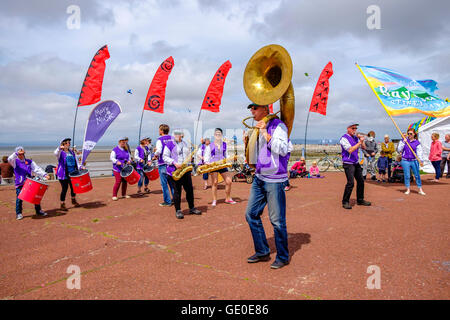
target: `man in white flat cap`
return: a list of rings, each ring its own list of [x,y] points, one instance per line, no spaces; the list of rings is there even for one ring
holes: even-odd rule
[[[364,179],[362,173],[362,169],[359,163],[359,159],[358,154],[359,148],[366,149],[363,143],[364,139],[364,136],[358,137],[356,133],[359,124],[352,122],[347,127],[347,133],[341,137],[340,142],[342,153],[343,166],[347,180],[343,196],[342,203],[343,208],[348,209],[352,209],[350,202],[350,197],[354,187],[354,178],[357,182],[357,205],[370,206],[370,202],[364,200]]]

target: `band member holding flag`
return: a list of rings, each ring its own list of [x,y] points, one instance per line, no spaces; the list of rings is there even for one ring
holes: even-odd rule
[[[408,195],[410,192],[410,170],[412,170],[416,181],[417,186],[419,190],[418,194],[425,195],[424,191],[422,189],[422,185],[420,175],[419,164],[421,168],[423,165],[423,152],[422,147],[420,143],[417,139],[417,134],[413,128],[409,128],[407,132],[407,139],[403,138],[403,140],[399,142],[397,149],[398,153],[402,155],[401,165],[402,165],[404,173],[404,182],[407,189],[404,193]],[[408,143],[410,147],[406,146],[406,143]],[[417,155],[418,161],[414,153]]]
[[[433,117],[446,117],[450,115],[450,105],[447,100],[442,99],[434,92],[438,86],[435,80],[415,80],[405,75],[389,69],[371,66],[360,66],[356,64],[365,79],[397,129],[401,135],[403,139],[398,146],[398,152],[402,154],[402,164],[404,171],[405,186],[407,187],[405,194],[410,194],[409,170],[412,169],[416,178],[416,182],[419,188],[419,194],[425,195],[421,187],[419,167],[423,165],[423,161],[422,148],[417,140],[417,134],[413,128],[408,129],[408,137],[406,138],[394,120],[392,116],[414,113],[418,112]]]
[[[226,185],[225,190],[226,194],[225,203],[230,204],[237,204],[231,197],[232,173],[228,171],[228,168],[223,168],[216,171],[211,171],[212,187],[212,193],[213,197],[212,206],[215,207],[217,202],[217,196],[218,176],[219,172],[223,177],[225,181]],[[209,152],[206,157],[209,158],[210,163],[222,160],[227,158],[227,143],[223,139],[223,132],[221,128],[216,128],[214,134],[214,142],[210,144]]]
[[[186,193],[186,197],[189,207],[189,213],[192,214],[201,215],[201,211],[195,208],[194,203],[194,197],[191,172],[187,172],[178,180],[173,179],[172,175],[175,170],[181,168],[182,164],[185,163],[190,162],[190,148],[186,142],[181,139],[183,134],[181,130],[176,130],[174,133],[174,140],[169,140],[163,152],[163,158],[164,162],[167,166],[167,174],[169,183],[174,190],[173,199],[176,212],[176,218],[183,219],[184,215],[181,210],[181,195],[182,187]]]
[[[127,148],[127,142],[128,138],[124,137],[119,140],[118,145],[112,151],[110,155],[110,159],[113,164],[113,172],[115,179],[115,183],[113,187],[113,195],[112,200],[118,200],[117,194],[120,186],[122,183],[122,197],[129,198],[131,196],[126,195],[127,185],[127,181],[121,177],[120,172],[125,164],[131,164],[130,154]]]
[[[41,168],[31,159],[25,159],[25,150],[21,145],[15,148],[15,152],[8,157],[8,161],[14,169],[15,182],[16,194],[16,219],[19,220],[23,219],[22,210],[23,204],[23,200],[20,200],[18,197],[24,185],[26,179],[32,176],[32,173],[42,178],[48,179],[49,177],[42,168]],[[48,214],[42,210],[40,204],[35,206],[36,215],[42,216],[46,216]]]
[[[65,205],[65,200],[68,189],[70,186],[71,194],[71,201],[75,208],[80,206],[76,199],[76,194],[74,193],[72,183],[69,174],[79,169],[83,168],[78,162],[77,157],[72,149],[70,149],[71,142],[71,138],[65,138],[60,142],[60,146],[55,149],[54,153],[58,162],[57,172],[56,174],[62,188],[60,196],[60,210],[64,211],[68,210]]]
[[[286,223],[286,198],[284,189],[286,181],[288,178],[288,163],[290,148],[288,137],[288,130],[286,126],[280,119],[276,117],[272,119],[266,124],[263,119],[269,114],[269,109],[267,105],[262,105],[250,104],[248,108],[257,122],[255,127],[259,129],[259,141],[257,147],[260,152],[256,155],[258,159],[250,159],[251,163],[256,163],[255,167],[256,169],[254,180],[252,184],[246,212],[246,219],[250,227],[254,244],[255,254],[247,259],[247,263],[253,263],[270,260],[270,250],[261,219],[261,216],[267,203],[268,209],[269,218],[274,229],[275,241],[277,253],[275,261],[271,266],[272,269],[279,269],[289,264],[290,259],[288,247],[288,237]]]
[[[149,182],[149,178],[145,175],[144,170],[144,164],[152,164],[148,159],[149,155],[151,152],[148,146],[149,142],[148,138],[144,138],[140,140],[140,144],[135,150],[135,154],[134,158],[136,162],[136,169],[140,175],[140,178],[138,184],[138,194],[142,193],[141,188],[144,183],[144,191],[149,194],[150,190],[148,187]]]

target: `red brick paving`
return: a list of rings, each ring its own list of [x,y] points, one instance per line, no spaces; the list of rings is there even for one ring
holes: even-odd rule
[[[71,208],[69,196],[66,204],[70,209],[66,213],[58,211],[60,185],[52,182],[41,205],[50,215],[45,218],[35,218],[32,204],[24,203],[24,220],[15,221],[15,195],[13,187],[0,187],[0,298],[7,299],[450,299],[450,264],[449,241],[450,222],[449,179],[434,185],[426,181],[433,175],[423,175],[426,197],[418,195],[413,184],[410,196],[403,195],[404,187],[400,184],[380,184],[371,181],[366,183],[366,199],[374,203],[371,207],[356,206],[351,210],[344,210],[340,204],[345,178],[343,173],[326,173],[325,179],[302,179],[290,180],[293,187],[287,194],[287,219],[291,265],[279,270],[270,270],[270,262],[249,264],[245,260],[254,252],[249,229],[244,215],[250,188],[245,182],[233,183],[232,196],[240,201],[235,205],[227,205],[220,201],[216,208],[211,208],[211,190],[203,191],[201,177],[194,178],[196,204],[204,213],[200,216],[187,216],[182,220],[176,220],[173,207],[161,209],[162,195],[158,181],[151,183],[152,194],[115,201],[111,200],[113,178],[93,178],[94,190],[77,196],[82,208]],[[81,290],[66,288],[67,269],[68,265],[78,265],[81,270]],[[381,271],[381,289],[366,289],[369,265],[377,265]],[[265,212],[263,220],[274,260],[273,230]],[[137,186],[129,186],[130,195],[136,191]],[[224,198],[224,189],[219,191],[219,199]]]

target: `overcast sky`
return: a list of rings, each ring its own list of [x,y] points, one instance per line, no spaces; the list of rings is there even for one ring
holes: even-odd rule
[[[249,114],[246,108],[249,101],[243,89],[243,71],[252,54],[264,45],[275,43],[284,46],[291,55],[294,68],[293,79],[296,101],[296,116],[291,138],[303,138],[311,97],[319,75],[329,60],[333,63],[334,74],[330,80],[330,93],[326,116],[311,113],[308,129],[308,139],[338,139],[344,132],[348,121],[358,121],[362,132],[375,131],[379,141],[385,133],[398,138],[395,128],[355,65],[371,65],[392,69],[416,79],[435,79],[439,84],[438,95],[450,98],[450,4],[448,0],[419,1],[409,0],[271,1],[221,0],[156,0],[152,1],[130,0],[115,1],[73,0],[34,1],[16,0],[2,3],[0,14],[0,143],[4,145],[52,143],[71,136],[76,105],[83,80],[92,57],[99,48],[107,43],[111,57],[106,63],[102,100],[116,100],[123,110],[101,141],[101,145],[115,143],[120,136],[127,135],[133,141],[137,140],[141,113],[149,85],[159,64],[169,56],[173,56],[175,64],[167,85],[164,114],[145,111],[142,133],[156,138],[159,123],[167,123],[173,128],[185,128],[193,132],[194,123],[209,83],[219,66],[228,59],[232,64],[225,85],[220,113],[203,112],[201,116],[203,131],[217,126],[242,132],[241,120]],[[81,146],[86,121],[92,105],[79,108],[75,143]],[[366,26],[369,15],[366,10],[371,4],[380,7],[380,29],[371,30]],[[69,5],[78,5],[81,13],[79,29],[69,29],[66,22],[72,15],[66,12]],[[394,118],[402,129],[421,118],[421,113]]]

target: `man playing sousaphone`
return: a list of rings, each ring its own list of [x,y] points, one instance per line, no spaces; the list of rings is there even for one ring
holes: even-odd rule
[[[257,123],[247,141],[245,149],[247,163],[256,169],[246,211],[246,218],[249,224],[255,248],[255,254],[246,260],[250,263],[270,260],[270,252],[261,219],[264,208],[268,203],[269,218],[274,228],[275,241],[277,252],[276,259],[270,268],[279,269],[290,263],[288,248],[286,221],[286,205],[285,188],[288,177],[288,160],[292,146],[289,142],[289,136],[292,131],[295,113],[295,101],[293,85],[291,81],[293,69],[292,61],[286,49],[279,45],[273,44],[262,47],[253,54],[246,66],[243,78],[244,89],[247,96],[253,103],[248,106],[252,113],[254,119]],[[279,100],[280,104],[280,118],[272,114],[270,116],[268,105]],[[249,117],[243,120],[245,127],[253,128],[244,123]]]
[[[261,218],[264,209],[267,203],[269,217],[274,229],[275,241],[277,252],[276,259],[270,268],[277,269],[289,264],[288,237],[286,225],[286,200],[284,188],[285,184],[288,179],[288,162],[289,156],[292,146],[289,142],[288,135],[288,130],[285,124],[277,117],[272,117],[267,123],[263,120],[269,113],[269,107],[265,105],[250,104],[247,109],[250,109],[255,121],[257,122],[255,128],[259,129],[259,136],[255,147],[256,151],[253,159],[249,159],[250,164],[254,165],[256,170],[249,197],[246,213],[246,219],[250,227],[256,253],[247,259],[248,263],[253,263],[270,260],[270,249],[268,245]]]

